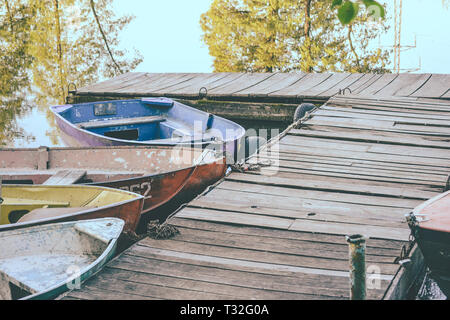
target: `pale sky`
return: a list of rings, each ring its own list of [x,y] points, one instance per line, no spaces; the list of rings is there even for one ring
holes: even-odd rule
[[[136,15],[136,19],[132,22],[122,35],[122,45],[136,48],[144,55],[144,61],[135,71],[150,72],[212,72],[212,65],[213,59],[209,56],[208,49],[201,39],[202,33],[199,22],[201,14],[207,11],[213,0],[207,0],[116,0],[116,13]],[[419,68],[419,56],[421,60],[421,73],[450,73],[450,38],[448,34],[450,27],[450,10],[442,8],[442,0],[403,0],[402,46],[414,45],[414,36],[417,40],[417,47],[403,53],[401,57],[402,68]],[[393,35],[394,27],[390,31],[390,36],[380,39],[381,46],[392,46],[394,41]],[[379,0],[380,3],[388,3],[387,14],[393,14],[393,0],[387,1]],[[378,39],[374,45],[379,44]]]

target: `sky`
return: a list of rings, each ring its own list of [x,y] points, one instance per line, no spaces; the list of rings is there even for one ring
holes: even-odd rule
[[[118,14],[131,14],[136,17],[122,34],[122,45],[130,48],[134,47],[140,51],[144,57],[144,62],[135,70],[143,72],[212,72],[213,59],[209,55],[207,46],[201,41],[202,31],[199,23],[200,15],[208,10],[212,0],[115,0],[115,9]],[[401,58],[401,69],[418,69],[420,60],[421,70],[416,72],[425,73],[450,73],[450,38],[447,33],[450,28],[450,9],[443,9],[442,0],[403,0],[402,31],[402,45],[407,46],[413,45],[416,37],[416,48],[403,52]],[[393,26],[389,35],[377,40],[373,45],[392,46],[394,42],[393,31]],[[388,3],[387,14],[393,14],[393,0],[378,0],[381,4]]]

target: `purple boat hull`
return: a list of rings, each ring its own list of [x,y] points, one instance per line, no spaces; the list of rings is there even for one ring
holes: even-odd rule
[[[194,116],[198,116],[198,112],[203,117],[201,121],[205,122],[205,115],[208,122],[214,117],[214,123],[219,122],[221,126],[220,130],[224,132],[229,129],[225,127],[230,125],[232,135],[226,139],[207,139],[204,141],[191,141],[175,142],[169,139],[149,139],[144,141],[127,139],[121,139],[108,136],[104,134],[87,130],[75,122],[73,119],[61,115],[71,108],[81,106],[84,108],[90,108],[92,104],[88,104],[60,106],[51,107],[51,111],[55,114],[56,122],[61,133],[61,137],[66,145],[74,147],[80,147],[121,146],[133,145],[140,146],[181,146],[186,147],[213,148],[218,151],[222,151],[229,155],[227,158],[227,162],[236,160],[241,148],[241,141],[246,131],[240,126],[228,120],[213,116],[201,111],[176,103],[173,108],[177,106],[180,110],[177,111],[177,117],[183,112],[188,115],[195,110]],[[99,118],[89,119],[83,119],[84,123],[93,123],[97,125],[102,122],[106,122],[111,119]],[[132,120],[138,117],[122,117],[116,119],[124,120],[125,126],[128,119]],[[115,129],[119,127],[118,125],[110,126]],[[125,129],[129,129],[134,127],[128,125]],[[118,128],[116,132],[121,132],[122,128]],[[98,102],[105,104],[110,102]],[[129,100],[132,102],[140,100]],[[115,101],[112,103],[121,103]],[[171,119],[169,114],[168,119]]]

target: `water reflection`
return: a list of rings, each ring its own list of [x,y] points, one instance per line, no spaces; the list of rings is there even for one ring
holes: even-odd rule
[[[48,111],[48,107],[34,105],[25,103],[23,101],[19,104],[3,106],[0,110],[0,146],[5,147],[16,147],[29,148],[43,146],[65,146],[59,137],[57,127],[53,115]]]
[[[24,99],[20,98],[14,98],[16,99],[8,100],[4,99],[0,100],[0,146],[8,146],[13,145],[16,140],[20,140],[25,141],[29,143],[34,140],[33,136],[26,133],[22,125],[18,124],[16,120],[24,115],[32,109],[28,104],[26,104]]]

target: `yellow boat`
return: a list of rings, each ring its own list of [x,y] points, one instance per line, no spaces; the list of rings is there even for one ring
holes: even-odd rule
[[[0,205],[0,231],[50,223],[91,219],[111,217],[119,218],[125,221],[124,231],[134,231],[138,224],[143,204],[143,196],[126,191],[104,187],[71,185],[67,186],[51,186],[35,185],[31,186],[19,185],[2,185],[1,190],[1,197],[3,201]]]

